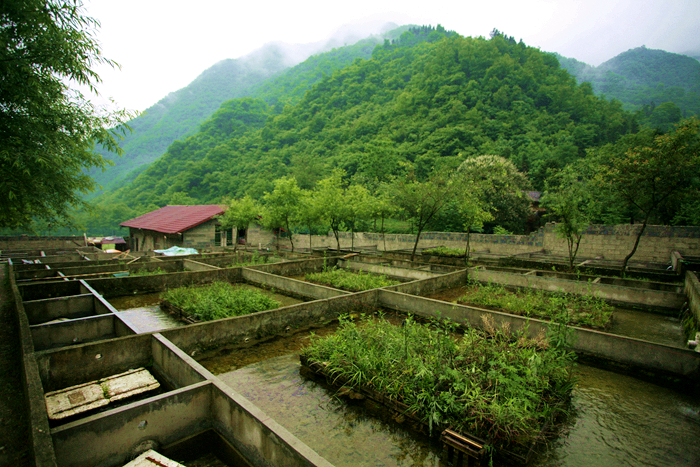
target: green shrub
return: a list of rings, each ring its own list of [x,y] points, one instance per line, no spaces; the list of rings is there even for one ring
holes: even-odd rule
[[[399,281],[392,280],[383,275],[378,275],[360,272],[355,273],[342,269],[329,269],[319,273],[314,273],[306,274],[305,279],[309,281],[324,284],[333,287],[354,292],[367,290],[399,284]]]
[[[252,289],[238,288],[226,282],[216,282],[208,286],[200,287],[195,286],[172,289],[161,294],[162,299],[179,308],[186,314],[199,320],[206,321],[248,314],[280,307],[280,302],[270,298],[262,292]]]

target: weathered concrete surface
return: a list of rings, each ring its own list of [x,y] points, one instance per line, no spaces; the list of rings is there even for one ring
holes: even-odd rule
[[[342,296],[327,300],[319,300],[238,317],[229,318],[161,331],[161,334],[182,350],[191,355],[226,346],[246,345],[298,330],[321,325],[337,318],[340,314],[355,311],[364,311],[369,308],[374,309],[376,302],[376,291],[371,291],[357,294]]]
[[[35,353],[42,382],[45,391],[53,391],[67,387],[102,378],[125,371],[131,368],[146,367],[150,365],[152,357],[151,337],[148,333],[126,337],[118,338]]]
[[[204,263],[189,259],[183,259],[183,267],[185,271],[206,271],[222,269],[219,267]]]
[[[377,264],[371,264],[358,261],[353,261],[339,260],[338,263],[339,267],[360,271],[389,276],[393,278],[402,279],[420,280],[432,278],[441,275],[438,273],[432,272],[428,270],[412,269],[404,268],[393,266]]]
[[[469,278],[483,283],[495,283],[512,287],[521,287],[542,290],[550,292],[556,292],[569,293],[577,295],[591,295],[616,304],[653,309],[660,309],[679,310],[685,301],[685,297],[682,293],[648,289],[643,289],[596,283],[581,282],[533,275],[514,274],[509,272],[495,271],[485,269],[475,268],[469,270]]]
[[[107,314],[103,315],[93,316],[48,324],[41,324],[30,326],[34,347],[36,351],[51,349],[101,340],[132,335],[136,333],[114,314]]]
[[[307,446],[246,399],[242,397],[219,380],[215,378],[212,390],[212,409],[214,420],[212,425],[240,452],[255,466],[316,467],[332,467],[332,465]]]
[[[385,288],[387,290],[416,295],[426,295],[439,290],[460,286],[466,284],[468,278],[468,274],[466,270],[462,270],[429,279],[419,281],[415,281]]]
[[[252,269],[282,276],[300,276],[309,273],[322,271],[325,268],[331,268],[337,264],[338,256],[330,256],[326,258],[316,258],[300,260],[288,261],[280,263],[267,264],[248,267]]]
[[[213,377],[211,373],[180,349],[159,333],[155,333],[151,342],[151,348],[153,359],[153,365],[161,376],[165,378],[172,387],[184,387],[204,381]]]
[[[210,427],[211,382],[205,381],[131,404],[108,412],[95,415],[52,429],[51,433],[54,441],[56,456],[59,465],[77,467],[105,467],[120,466],[129,461],[139,444],[152,439],[157,445],[169,444]]]
[[[688,299],[689,307],[695,317],[696,322],[700,324],[700,283],[697,276],[693,271],[687,271],[685,277],[685,292]]]
[[[349,294],[348,293],[337,289],[294,279],[249,268],[243,268],[241,272],[243,279],[247,282],[265,287],[271,287],[290,294],[294,296],[298,296],[316,299],[326,299]]]
[[[56,467],[56,459],[50,434],[47,414],[43,396],[44,392],[34,352],[29,323],[23,308],[19,291],[13,279],[9,280],[13,297],[11,301],[16,316],[20,342],[20,350],[22,362],[19,368],[24,384],[24,394],[27,404],[25,408],[30,427],[28,434],[28,441],[31,447],[31,456],[36,467]],[[9,277],[13,278],[13,269],[10,265],[7,273]]]
[[[31,326],[62,318],[69,319],[81,318],[97,314],[94,305],[95,299],[92,294],[81,294],[83,295],[70,296],[24,302],[23,305]]]
[[[59,279],[58,272],[62,272],[65,276],[72,277],[83,275],[91,275],[103,273],[111,273],[128,270],[127,266],[114,262],[107,265],[92,266],[87,263],[83,263],[83,266],[77,267],[63,267],[60,265],[55,265],[50,269],[36,269],[16,272],[16,279],[18,282],[23,281],[40,279],[44,280],[48,278]]]
[[[61,282],[53,282],[46,284],[41,284],[33,283],[16,285],[24,302],[29,301],[39,300],[57,297],[64,297],[84,294],[87,293],[80,281],[63,281]]]
[[[212,271],[185,272],[156,275],[87,280],[86,282],[105,298],[117,297],[127,295],[162,292],[171,288],[182,287],[198,284],[205,284],[217,281],[222,281],[234,283],[242,281],[240,269],[220,269]]]
[[[700,384],[700,353],[645,341],[581,328],[571,328],[575,331],[571,350],[608,361],[625,364],[636,370],[655,372],[689,380],[695,384]],[[531,336],[535,336],[548,330],[548,323],[532,318],[527,318],[494,311],[429,299],[414,297],[406,294],[379,289],[378,294],[379,304],[390,309],[411,313],[428,318],[450,319],[457,323],[481,327],[483,323],[482,316],[489,316],[497,326],[507,322],[512,330],[527,329]]]
[[[49,419],[59,420],[105,406],[111,403],[160,388],[160,384],[145,368],[139,368],[98,380],[85,383],[56,391],[46,393],[45,397]]]

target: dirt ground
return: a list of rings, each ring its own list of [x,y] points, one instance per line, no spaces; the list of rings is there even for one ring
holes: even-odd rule
[[[7,265],[1,263],[0,268],[0,467],[22,467],[31,465],[28,418],[26,411],[27,404],[22,388],[21,364],[22,366],[18,329],[14,315],[14,309],[9,302],[10,292]]]

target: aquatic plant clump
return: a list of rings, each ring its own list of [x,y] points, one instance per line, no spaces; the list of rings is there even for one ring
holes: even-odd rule
[[[603,300],[591,295],[584,296],[559,293],[551,293],[534,289],[520,289],[511,292],[501,285],[495,284],[475,284],[470,292],[457,299],[457,303],[481,306],[498,309],[512,314],[545,319],[554,319],[564,313],[567,318],[567,324],[585,326],[604,329],[610,324],[614,308]]]
[[[367,290],[399,284],[399,281],[392,280],[383,275],[378,275],[360,272],[354,273],[344,269],[334,268],[318,273],[305,274],[305,280],[331,286],[337,288],[354,292]]]
[[[464,249],[443,247],[437,247],[435,248],[427,249],[422,251],[422,254],[427,255],[431,255],[451,257],[466,257],[466,250]]]
[[[239,288],[229,283],[223,282],[216,282],[208,286],[200,287],[194,286],[172,289],[161,294],[161,299],[182,310],[184,314],[202,321],[206,321],[244,315],[280,307],[280,302],[269,297],[258,290]]]
[[[519,447],[521,452],[537,439],[544,425],[551,420],[569,399],[573,387],[572,370],[574,355],[564,349],[565,339],[531,339],[504,329],[497,329],[486,320],[486,333],[469,327],[462,337],[456,338],[450,325],[422,325],[408,318],[401,327],[380,319],[373,319],[361,324],[343,318],[335,335],[313,339],[311,345],[302,350],[302,356],[313,362],[321,363],[331,380],[339,380],[356,388],[367,388],[408,406],[407,413],[424,421],[435,435],[435,429],[449,428],[485,439],[495,449]]]

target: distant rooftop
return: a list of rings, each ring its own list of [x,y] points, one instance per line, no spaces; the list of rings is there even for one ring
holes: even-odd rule
[[[119,224],[124,227],[128,227],[154,231],[168,234],[177,233],[181,233],[199,225],[211,219],[215,216],[223,214],[225,209],[218,205],[196,205],[190,206],[176,205],[174,206],[167,206]]]

